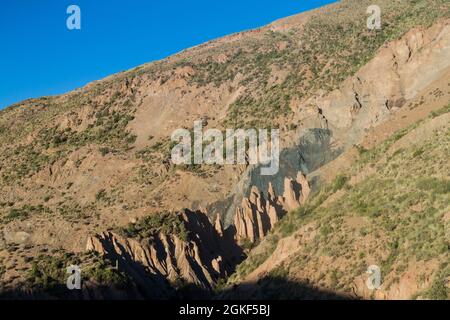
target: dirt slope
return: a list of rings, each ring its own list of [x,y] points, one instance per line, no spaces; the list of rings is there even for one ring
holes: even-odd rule
[[[387,271],[391,287],[375,294],[377,298],[408,297],[427,287],[446,257],[440,249],[445,240],[438,219],[448,220],[448,193],[440,193],[434,198],[414,183],[445,184],[448,179],[445,114],[423,123],[393,144],[385,145],[410,125],[447,105],[449,100],[450,50],[449,1],[378,1],[383,13],[383,28],[378,31],[367,30],[366,24],[368,1],[347,0],[324,8],[283,19],[261,28],[228,36],[184,51],[171,57],[106,78],[64,95],[27,100],[0,111],[0,289],[8,296],[35,297],[35,290],[54,296],[64,295],[65,267],[69,262],[82,264],[90,275],[82,295],[74,298],[142,297],[165,298],[181,295],[201,295],[226,282],[238,263],[250,256],[229,280],[230,284],[256,281],[262,275],[274,273],[285,280],[312,282],[325,293],[347,294],[351,283],[354,296],[368,298],[373,294],[364,290],[359,272],[364,263],[385,261],[401,270],[420,270],[420,275],[398,271]],[[177,128],[192,128],[195,120],[202,120],[205,128],[279,128],[282,148],[280,173],[271,177],[261,177],[257,166],[176,166],[170,162],[170,134]],[[361,241],[367,250],[380,241],[381,249],[348,270],[348,262],[355,258],[344,254],[337,263],[330,252],[357,238],[342,235],[341,225],[362,229],[373,219],[381,219],[380,229],[372,227]],[[371,217],[372,203],[366,198],[355,198],[357,189],[369,194],[379,181],[399,187],[392,193],[399,197],[411,194],[422,199],[410,207],[390,208],[392,200],[383,193],[377,209],[393,210],[400,217],[395,223],[381,216]],[[433,217],[407,226],[427,228],[436,232],[420,241],[405,231],[409,238],[384,234],[384,223],[393,228],[406,221],[411,211],[423,216],[430,212]],[[310,209],[317,201],[317,192],[336,178],[350,188],[327,193],[322,206]],[[322,242],[324,222],[335,211],[342,223],[325,232],[341,244],[336,247]],[[414,256],[408,246],[411,241],[419,248],[432,246],[425,260]],[[297,263],[292,255],[308,256],[302,260],[305,272],[283,266]],[[300,225],[290,223],[296,209],[309,217]],[[191,212],[199,212],[198,220],[167,218],[166,212],[175,217]],[[156,278],[162,290],[149,292],[146,277]],[[343,208],[336,205],[337,199],[348,199]],[[440,145],[428,135],[434,129]],[[406,168],[417,170],[414,176],[407,175]],[[354,209],[356,199],[366,204]],[[169,234],[176,229],[187,236]],[[289,238],[279,231],[288,228]],[[314,295],[309,286],[306,298]],[[399,285],[406,276],[406,288]],[[125,263],[117,265],[123,254]],[[204,241],[214,238],[214,245]],[[426,278],[419,284],[418,276]]]

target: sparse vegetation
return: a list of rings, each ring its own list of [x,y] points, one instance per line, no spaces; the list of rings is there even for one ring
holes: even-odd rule
[[[335,192],[336,192],[344,187],[347,183],[349,178],[347,176],[343,175],[338,175],[335,179],[335,180],[332,187],[334,193]]]
[[[446,300],[450,298],[450,288],[447,287],[447,280],[450,275],[450,272],[449,267],[445,267],[447,268],[443,269],[436,274],[430,287],[424,294],[425,298],[433,300]]]
[[[436,111],[433,111],[430,116],[432,118],[434,118],[438,117],[442,115],[450,112],[450,104],[448,105],[447,106],[440,109]]]
[[[161,213],[153,214],[140,220],[136,223],[131,223],[127,226],[118,230],[118,232],[126,237],[145,239],[152,238],[159,233],[162,233],[166,235],[175,235],[184,241],[188,240],[189,235],[184,222],[178,213],[162,212]]]
[[[62,297],[68,293],[66,282],[68,277],[67,268],[72,265],[76,265],[80,267],[82,272],[83,287],[86,282],[91,282],[91,286],[104,286],[121,289],[125,289],[126,285],[130,283],[130,278],[120,271],[115,268],[109,260],[93,252],[82,254],[69,253],[62,250],[58,250],[50,255],[44,254],[37,257],[33,260],[31,268],[28,273],[28,283],[31,288],[43,290],[49,294]]]
[[[307,269],[316,271],[308,275],[318,281],[326,281],[315,278],[322,266],[318,262],[318,257],[328,257],[339,269],[329,270],[330,275],[326,283],[329,288],[340,291],[351,290],[346,284],[351,283],[363,274],[371,261],[376,261],[381,268],[386,290],[397,283],[410,264],[419,261],[425,264],[435,261],[444,262],[448,261],[448,244],[446,240],[446,231],[449,222],[443,220],[444,216],[450,209],[449,179],[446,175],[450,170],[448,159],[448,150],[450,135],[448,128],[437,130],[431,137],[417,145],[403,148],[402,152],[392,153],[387,152],[394,142],[424,123],[420,122],[407,129],[398,132],[374,150],[366,150],[360,154],[360,159],[354,166],[352,173],[356,175],[371,166],[375,171],[356,184],[344,188],[349,182],[349,176],[338,175],[335,180],[314,194],[305,206],[286,215],[273,230],[237,269],[236,274],[228,280],[229,285],[243,278],[263,263],[274,251],[280,239],[294,235],[305,226],[309,226],[308,233],[300,233],[299,237],[304,237],[313,231],[316,235],[313,239],[300,245],[298,251],[283,263],[287,273]],[[440,272],[435,277],[431,286],[422,296],[431,299],[445,299],[449,296],[444,282],[448,276]],[[351,219],[361,221],[362,227],[352,227],[348,224]],[[337,195],[339,189],[343,194],[334,200],[325,202],[332,195]],[[417,153],[417,149],[421,150],[419,162]]]
[[[372,0],[348,0],[299,19],[289,19],[284,23],[209,43],[165,60],[154,62],[91,84],[68,94],[27,100],[0,111],[0,288],[5,278],[15,285],[26,278],[30,287],[64,296],[67,264],[81,264],[86,282],[100,286],[125,288],[131,280],[111,261],[94,253],[76,254],[39,247],[63,245],[104,230],[114,230],[125,237],[148,243],[162,235],[175,236],[184,241],[194,241],[181,215],[163,210],[188,205],[199,208],[212,203],[223,209],[240,188],[244,166],[229,170],[213,165],[193,165],[175,166],[170,162],[173,143],[168,137],[167,132],[198,115],[208,107],[206,121],[218,128],[279,128],[283,134],[283,148],[296,139],[294,135],[311,126],[324,127],[327,120],[338,149],[347,129],[334,126],[333,120],[315,99],[338,88],[368,62],[390,41],[398,39],[413,28],[430,26],[441,18],[450,18],[449,0],[377,1],[383,12],[382,30],[367,30],[367,9]],[[448,237],[450,204],[449,127],[441,128],[413,146],[408,144],[409,134],[419,126],[440,121],[436,118],[450,113],[448,106],[431,113],[427,119],[395,133],[384,142],[373,147],[356,146],[350,156],[360,157],[352,168],[335,176],[327,185],[321,186],[321,172],[314,172],[313,193],[305,205],[285,215],[263,240],[255,242],[245,241],[241,244],[248,257],[228,280],[219,278],[216,290],[222,292],[230,285],[243,279],[263,264],[275,251],[281,240],[287,238],[296,251],[267,273],[257,284],[265,292],[260,298],[312,297],[311,284],[343,293],[351,293],[370,263],[377,263],[382,269],[384,290],[397,285],[412,268],[427,270],[420,277],[421,289],[416,296],[428,299],[448,299],[448,268],[442,264],[450,259]],[[407,102],[403,110],[426,110],[431,102],[445,99],[449,89],[440,87]],[[138,216],[150,209],[161,211],[119,228],[117,221],[128,221],[130,216]],[[190,289],[191,284],[180,276],[172,285],[180,292]],[[402,105],[402,100],[385,102],[388,109]],[[324,118],[306,123],[316,112]],[[191,184],[196,184],[191,195],[185,195]],[[356,127],[358,135],[368,128]],[[356,125],[365,125],[355,116]],[[151,121],[143,120],[143,116],[154,117]],[[278,175],[272,182],[279,185]],[[174,108],[187,106],[180,112]]]
[[[48,208],[41,205],[36,206],[28,205],[23,205],[22,207],[18,208],[13,208],[9,209],[9,211],[2,219],[4,223],[8,223],[15,220],[25,220],[29,218],[30,216],[39,214],[44,213],[49,213],[52,211]]]

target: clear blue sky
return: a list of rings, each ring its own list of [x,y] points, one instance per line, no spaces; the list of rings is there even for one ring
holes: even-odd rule
[[[280,18],[336,1],[330,0],[195,0],[188,1],[171,0],[3,0],[0,4],[0,109],[13,103],[29,98],[64,93],[114,73],[132,68],[141,64],[166,57],[181,50],[228,34],[261,26]],[[81,8],[81,30],[69,31],[66,26],[67,6],[75,4]]]

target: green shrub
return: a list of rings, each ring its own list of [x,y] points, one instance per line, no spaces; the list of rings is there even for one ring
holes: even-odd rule
[[[29,205],[23,205],[22,207],[18,208],[11,208],[9,212],[6,216],[4,216],[3,220],[6,224],[14,220],[25,220],[29,218],[31,214],[36,214],[48,212],[52,212],[49,208],[45,207],[42,205],[35,206]]]
[[[129,284],[131,280],[125,273],[121,272],[112,266],[112,263],[104,257],[101,257],[87,273],[89,279],[93,280],[99,284],[105,286],[113,286],[119,289],[126,289]]]
[[[106,191],[105,189],[101,189],[101,190],[97,192],[95,197],[97,201],[100,201],[106,198]]]
[[[449,105],[440,109],[436,111],[431,112],[430,117],[433,118],[440,116],[446,113],[449,113],[450,111],[450,103]]]
[[[99,150],[102,156],[105,156],[110,153],[110,149],[107,147],[103,147],[99,148]]]
[[[333,192],[335,192],[343,188],[347,183],[349,179],[347,176],[343,175],[338,175],[335,179],[332,186]]]
[[[155,236],[159,233],[169,235],[173,234],[178,236],[182,241],[187,241],[189,235],[183,220],[179,214],[167,212],[163,212],[154,214],[142,219],[136,223],[131,223],[124,227],[118,230],[120,234],[130,238],[151,238]]]
[[[422,149],[418,149],[414,151],[412,156],[414,157],[412,158],[415,158],[423,154],[424,152],[424,150]]]
[[[64,296],[67,292],[66,283],[68,275],[67,268],[71,265],[78,265],[82,271],[82,278],[85,282],[87,280],[103,286],[111,286],[121,289],[125,289],[131,280],[127,275],[117,269],[112,265],[111,261],[95,252],[91,252],[82,254],[67,253],[62,250],[58,250],[50,255],[45,254],[37,256],[32,263],[31,269],[27,273],[27,281],[32,287],[41,289],[48,293],[58,296]]]
[[[422,190],[425,191],[429,191],[438,194],[445,194],[450,193],[450,180],[440,179],[432,177],[428,178],[421,178],[417,183],[417,187]]]
[[[80,263],[80,260],[73,254],[57,252],[52,255],[54,256],[44,255],[40,255],[33,261],[32,266],[28,273],[27,278],[28,282],[34,287],[37,287],[46,291],[50,291],[59,289],[65,285],[66,277],[66,268],[72,264],[76,265]]]
[[[436,275],[430,287],[425,294],[425,297],[432,300],[447,300],[449,297],[449,288],[447,288],[447,280],[443,272]]]

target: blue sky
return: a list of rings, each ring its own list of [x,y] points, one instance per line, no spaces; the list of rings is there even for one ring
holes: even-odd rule
[[[232,33],[262,26],[277,19],[334,2],[333,0],[193,0],[189,1],[173,0],[7,0],[0,3],[0,109],[13,103],[29,98],[63,93],[82,86],[91,81],[155,60],[161,59],[186,48]],[[67,7],[74,4],[81,8],[81,30],[69,31],[66,26]]]

